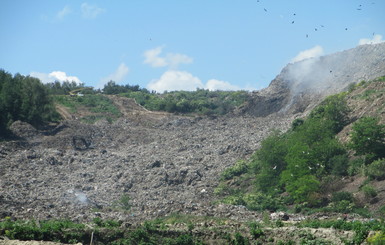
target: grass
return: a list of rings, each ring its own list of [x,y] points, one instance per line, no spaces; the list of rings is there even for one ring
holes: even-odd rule
[[[89,244],[92,236],[95,244],[113,244],[117,245],[132,244],[204,244],[200,238],[207,238],[207,233],[216,240],[228,244],[264,244],[268,242],[279,242],[276,237],[269,235],[269,227],[275,229],[284,226],[296,226],[298,230],[292,230],[288,236],[300,238],[301,244],[331,244],[328,241],[306,231],[306,228],[329,228],[344,231],[353,231],[354,235],[350,242],[346,240],[346,244],[360,244],[366,240],[375,245],[384,240],[385,222],[376,220],[364,221],[324,220],[307,220],[294,224],[284,223],[284,224],[260,222],[237,222],[226,219],[207,216],[198,216],[182,214],[172,214],[172,215],[144,222],[143,224],[125,228],[121,226],[122,222],[114,220],[104,220],[96,217],[91,224],[81,224],[66,220],[35,221],[31,220],[12,220],[9,216],[0,222],[0,236],[4,236],[10,239],[55,241],[65,243],[78,243]],[[374,231],[374,235],[368,238],[369,231]],[[201,223],[210,224],[207,226]]]
[[[54,96],[55,103],[59,104],[68,108],[71,113],[78,113],[82,114],[80,120],[86,123],[90,123],[91,124],[102,119],[106,119],[109,123],[115,120],[121,116],[121,112],[119,110],[110,99],[105,96],[98,94],[87,94],[83,96],[72,96],[62,95]]]

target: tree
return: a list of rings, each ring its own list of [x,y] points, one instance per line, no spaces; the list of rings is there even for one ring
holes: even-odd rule
[[[314,194],[316,194],[318,190],[319,192],[320,183],[315,176],[309,175],[305,175],[287,184],[286,189],[291,196],[295,201],[297,203],[308,202],[312,204],[317,201],[317,200],[313,198]]]
[[[260,190],[265,193],[273,192],[279,185],[279,177],[282,171],[285,170],[287,163],[286,165],[285,157],[288,151],[286,142],[284,136],[279,131],[275,131],[267,138],[263,140],[261,144],[261,148],[255,153],[253,162],[251,164],[253,165],[255,172],[257,172],[256,180],[256,184],[259,189]]]
[[[349,145],[349,147],[355,151],[356,155],[364,155],[368,156],[371,160],[375,160],[385,156],[385,125],[379,124],[379,119],[372,117],[363,117],[353,124],[352,130],[350,135],[351,139]]]
[[[6,136],[8,127],[15,121],[20,120],[30,123],[35,126],[38,126],[48,121],[57,120],[59,116],[54,107],[47,88],[36,78],[27,77],[17,74],[12,77],[12,75],[0,69],[0,131],[2,136]]]
[[[342,93],[334,95],[328,97],[318,106],[310,113],[310,118],[328,121],[331,122],[331,128],[335,134],[342,130],[344,126],[346,126],[349,121],[348,116],[349,109],[346,103],[346,98],[345,100],[346,93]]]

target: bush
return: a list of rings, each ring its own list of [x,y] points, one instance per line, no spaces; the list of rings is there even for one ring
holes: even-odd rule
[[[246,173],[248,170],[248,165],[246,161],[240,160],[235,165],[224,170],[224,171],[221,175],[221,179],[223,180],[227,180],[231,179],[236,176],[240,176],[242,174]]]
[[[347,170],[348,175],[351,176],[357,175],[359,174],[363,176],[364,175],[365,175],[366,168],[365,163],[365,159],[363,158],[357,158],[350,161]]]
[[[372,198],[376,197],[378,193],[377,193],[376,189],[372,186],[368,184],[364,186],[363,186],[361,190],[362,190],[366,198]]]
[[[275,211],[284,207],[284,204],[282,199],[278,197],[275,197],[270,195],[259,193],[251,193],[249,194],[245,194],[242,199],[245,203],[245,206],[249,209],[257,211],[265,211],[263,210]]]
[[[367,240],[368,244],[372,244],[379,245],[385,244],[385,232],[381,231],[377,231],[375,234],[375,235],[368,237]]]
[[[331,201],[336,203],[342,201],[344,201],[353,202],[354,200],[353,194],[349,192],[341,191],[342,192],[337,192],[332,194],[332,198]]]
[[[384,180],[385,178],[385,158],[381,159],[380,159],[373,162],[371,164],[367,166],[366,173],[368,177],[373,179],[380,180]]]

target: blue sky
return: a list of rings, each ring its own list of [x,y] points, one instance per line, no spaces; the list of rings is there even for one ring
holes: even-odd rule
[[[2,0],[0,11],[0,68],[9,72],[38,77],[44,82],[68,80],[83,82],[87,86],[100,88],[111,79],[120,84],[136,85],[160,92],[167,90],[194,90],[198,87],[214,90],[260,89],[266,87],[287,63],[314,56],[324,55],[356,47],[360,44],[382,42],[385,35],[385,0],[240,0],[126,0],[102,1]]]

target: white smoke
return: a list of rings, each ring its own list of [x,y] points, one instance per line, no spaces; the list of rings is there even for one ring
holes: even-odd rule
[[[81,192],[75,192],[75,196],[77,200],[78,201],[82,204],[88,204],[88,202],[89,202],[87,197],[86,194],[85,194]]]

